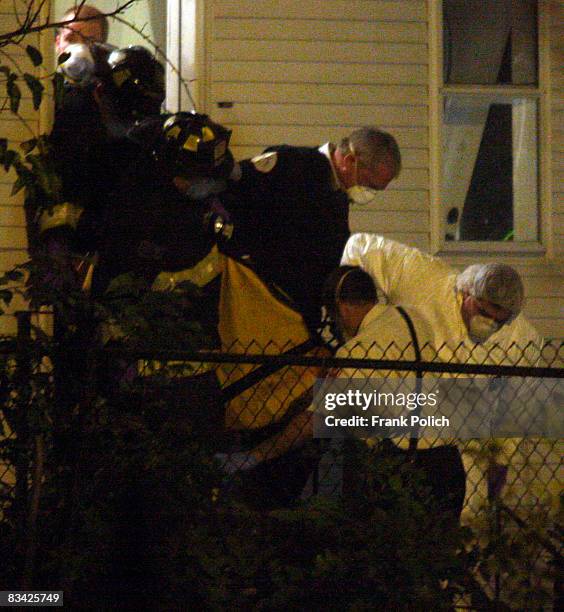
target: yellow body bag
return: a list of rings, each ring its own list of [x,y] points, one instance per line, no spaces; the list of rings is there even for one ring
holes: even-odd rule
[[[268,355],[281,354],[309,340],[309,333],[301,315],[290,306],[274,295],[254,271],[236,260],[225,256],[219,307],[219,332],[223,352]],[[280,420],[293,402],[312,386],[319,373],[318,369],[294,366],[286,366],[266,377],[230,401],[226,406],[225,424],[228,429],[254,429],[263,427]],[[260,366],[253,364],[239,363],[235,364],[226,363],[219,366],[217,374],[222,387],[227,387]]]

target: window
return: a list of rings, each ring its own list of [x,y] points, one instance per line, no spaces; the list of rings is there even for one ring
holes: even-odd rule
[[[540,238],[539,137],[541,94],[539,82],[539,41],[537,0],[442,0],[442,15],[437,15],[438,28],[442,33],[442,54],[438,40],[440,62],[436,88],[437,122],[440,126],[437,141],[440,152],[437,161],[440,166],[440,231],[445,250],[456,250],[463,242],[467,248],[481,248],[477,242],[496,242],[499,250],[512,250],[538,246]]]

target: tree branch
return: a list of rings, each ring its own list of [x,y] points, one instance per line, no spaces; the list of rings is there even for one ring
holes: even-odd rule
[[[20,26],[21,27],[25,22],[25,20],[21,21],[20,15],[16,6],[16,0],[12,0],[13,13],[16,20]]]
[[[121,17],[114,16],[115,20],[127,26],[139,35],[142,39],[148,43],[154,48],[155,52],[171,69],[180,79],[180,81],[187,95],[190,102],[195,110],[197,110],[195,102],[191,94],[188,84],[185,79],[183,79],[179,70],[168,58],[163,50],[137,27]]]
[[[94,16],[87,17],[56,22],[47,22],[35,26],[27,25],[29,21],[34,22],[38,15],[39,11],[36,12],[34,16],[25,22],[23,26],[11,32],[0,34],[0,44],[9,44],[15,38],[21,37],[31,33],[38,32],[47,29],[60,28],[78,21],[87,21],[101,18],[102,17],[113,17],[124,11],[138,0],[129,0],[113,11]],[[45,0],[42,0],[41,6],[44,4]],[[82,1],[83,5],[85,0]]]

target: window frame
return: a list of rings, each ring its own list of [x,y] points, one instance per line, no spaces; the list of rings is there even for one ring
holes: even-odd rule
[[[551,257],[553,250],[552,238],[551,213],[550,82],[550,0],[538,0],[538,85],[445,85],[443,81],[443,0],[428,0],[429,47],[429,189],[431,234],[430,245],[433,253],[451,255],[488,254],[531,255]],[[445,223],[442,199],[443,137],[443,99],[446,94],[501,94],[505,97],[518,96],[538,99],[538,127],[537,132],[538,154],[538,196],[537,205],[539,238],[535,241],[506,242],[500,241],[445,241]]]
[[[167,27],[166,54],[174,66],[174,70],[170,65],[166,65],[166,89],[167,93],[165,104],[168,111],[173,112],[192,110],[198,109],[201,113],[202,102],[205,97],[206,91],[205,74],[206,57],[205,20],[206,5],[200,0],[167,0]]]

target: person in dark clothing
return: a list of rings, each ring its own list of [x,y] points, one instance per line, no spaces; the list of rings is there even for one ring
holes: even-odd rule
[[[299,313],[305,324],[301,335],[295,330],[290,334],[290,320],[272,320],[265,345],[296,347],[298,337],[310,339],[301,345],[300,351],[310,350],[312,342],[317,344],[321,319],[321,298],[324,279],[338,265],[349,234],[349,203],[367,203],[399,173],[402,164],[399,149],[393,137],[375,128],[365,127],[354,131],[338,145],[328,143],[319,148],[282,145],[268,148],[263,154],[240,163],[239,173],[222,198],[233,216],[233,238],[223,249],[227,255],[249,266],[271,290],[271,300],[278,299]],[[263,399],[292,384],[283,368],[279,373],[258,383],[232,400],[226,409],[226,426],[237,430],[244,446],[265,443],[290,420],[294,410],[304,398],[293,398],[292,392],[278,405]],[[318,458],[318,453],[297,449],[262,465],[247,475],[241,493],[255,508],[287,507],[298,498]],[[247,317],[245,313],[227,312],[227,322],[222,327],[222,344],[237,351],[242,339],[232,332],[243,331],[248,338],[260,338],[252,318],[245,328],[231,324]],[[308,374],[303,372],[299,388],[307,388]],[[226,295],[221,303],[228,306],[230,295]],[[226,376],[225,383],[233,383],[233,377]],[[244,375],[237,383],[243,389]]]
[[[82,62],[80,83],[66,79],[60,104],[57,108],[52,132],[46,140],[43,161],[53,169],[56,176],[50,181],[57,188],[26,201],[30,250],[34,266],[31,283],[33,305],[50,304],[54,311],[54,337],[57,354],[54,361],[55,375],[59,404],[67,408],[76,404],[82,394],[87,373],[86,352],[93,347],[97,329],[92,305],[83,294],[90,290],[93,271],[105,228],[106,217],[114,202],[114,193],[120,176],[137,147],[125,137],[128,129],[135,122],[135,112],[157,112],[164,97],[163,68],[145,48],[124,49],[112,58],[111,49],[93,43],[89,45],[71,44],[64,49],[68,56],[60,69],[65,76],[68,62],[75,67]],[[129,79],[122,79],[119,73],[128,70]],[[149,110],[147,97],[152,105]]]
[[[66,79],[61,104],[56,108],[53,128],[48,140],[50,151],[60,181],[60,190],[37,213],[37,232],[43,244],[53,242],[53,235],[71,251],[81,254],[95,251],[106,208],[110,203],[119,176],[137,147],[125,137],[127,132],[138,118],[158,115],[164,96],[164,68],[144,47],[133,47],[117,50],[95,44],[88,46],[74,44],[67,47],[65,53],[71,54],[60,68],[65,75],[79,59],[86,61],[87,67],[81,70],[82,80],[79,84]],[[122,78],[125,71],[129,78]]]
[[[222,190],[235,163],[228,147],[231,132],[202,114],[182,112],[141,121],[129,131],[128,138],[138,149],[122,172],[115,189],[112,204],[107,211],[103,236],[99,246],[99,261],[94,273],[92,293],[111,312],[110,325],[103,325],[101,331],[104,343],[128,347],[140,345],[153,351],[217,347],[217,307],[219,283],[214,280],[219,271],[216,243],[228,235],[229,220],[216,195]],[[178,424],[209,442],[216,441],[223,426],[223,408],[218,398],[219,386],[214,372],[202,366],[195,371],[190,363],[183,368],[165,363],[157,365],[166,375],[152,377],[124,359],[112,360],[111,356],[101,369],[105,388],[111,393],[125,382],[133,382],[132,388],[144,387],[142,402],[150,404],[153,398],[166,402],[167,419],[178,419]],[[132,312],[145,299],[151,307],[141,312],[142,323],[136,330]]]
[[[136,46],[113,50],[99,45],[92,45],[89,50],[92,63],[81,84],[73,84],[67,79],[61,105],[56,110],[53,128],[49,139],[62,185],[62,199],[83,210],[80,215],[100,217],[108,203],[119,177],[138,147],[126,137],[128,130],[138,121],[147,117],[158,116],[165,95],[164,84],[164,68],[144,47]],[[61,67],[65,75],[69,70],[66,64],[73,63],[73,53],[80,54],[85,52],[81,45],[71,45],[73,52]],[[92,237],[82,236],[89,248]]]
[[[373,127],[364,127],[354,131],[337,145],[328,143],[318,148],[281,145],[268,148],[263,154],[240,163],[240,178],[234,181],[224,198],[233,216],[234,229],[233,238],[229,244],[229,254],[248,257],[259,274],[282,289],[296,304],[310,330],[315,330],[320,320],[320,299],[323,280],[339,263],[344,246],[350,234],[348,221],[349,203],[367,204],[401,171],[401,158],[396,141],[392,136]]]
[[[96,283],[98,295],[104,291],[112,278],[130,272],[152,284],[163,271],[173,273],[192,268],[208,254],[224,229],[228,233],[227,214],[224,210],[225,228],[210,223],[213,216],[223,210],[215,195],[222,191],[234,166],[234,161],[228,147],[231,132],[210,120],[208,116],[195,113],[179,113],[140,121],[128,134],[128,140],[137,146],[136,154],[122,171],[115,193],[114,202],[106,217],[106,229],[100,252],[100,262]],[[193,151],[187,148],[192,142],[196,143]]]

